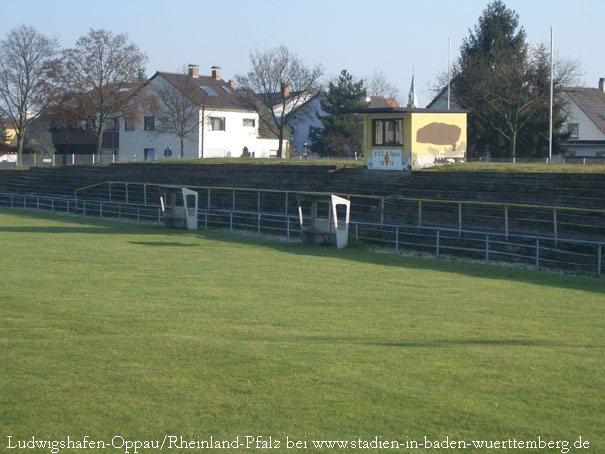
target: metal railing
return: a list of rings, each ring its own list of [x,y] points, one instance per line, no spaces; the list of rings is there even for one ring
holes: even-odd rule
[[[350,225],[350,238],[360,242],[390,248],[398,255],[404,250],[423,252],[437,258],[447,255],[460,256],[488,263],[497,262],[511,262],[527,264],[539,268],[561,268],[585,271],[602,276],[602,255],[604,242],[569,239],[558,239],[551,237],[508,233],[507,235],[501,233],[404,224],[394,224],[360,221],[352,221]],[[5,193],[0,193],[0,206],[41,210],[46,210],[58,214],[63,213],[140,222],[163,223],[161,206],[111,201],[90,200]],[[300,237],[301,233],[298,217],[290,214],[215,208],[199,208],[197,224],[205,228],[216,227],[232,230],[244,230],[281,236],[290,239]]]
[[[460,234],[464,230],[478,230],[504,234],[507,239],[512,234],[523,234],[551,236],[556,240],[562,237],[573,239],[581,234],[593,236],[596,242],[605,238],[605,209],[521,203],[510,203],[464,200],[450,200],[393,196],[381,196],[335,193],[352,201],[351,214],[352,220],[360,222],[376,222],[380,224],[413,224],[420,228],[425,226],[430,227],[455,228]],[[207,209],[222,209],[295,214],[292,198],[297,192],[290,191],[247,188],[185,185],[188,189],[196,190],[200,195],[200,205]],[[74,193],[75,199],[84,196],[88,199],[105,199],[109,201],[136,202],[146,204],[158,197],[157,184],[108,181],[77,189]]]

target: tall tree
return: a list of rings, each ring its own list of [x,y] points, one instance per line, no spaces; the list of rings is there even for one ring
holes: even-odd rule
[[[56,40],[44,36],[31,27],[23,25],[10,31],[6,39],[0,43],[0,113],[5,117],[9,118],[16,131],[18,158],[18,166],[23,163],[23,149],[27,127],[39,117],[48,104],[50,92],[49,83],[52,62],[58,50],[58,45]]]
[[[359,116],[349,111],[365,107],[365,90],[363,80],[355,81],[352,75],[343,70],[337,80],[329,83],[328,90],[320,105],[326,115],[321,117],[322,128],[311,128],[310,135],[312,142],[311,150],[316,153],[329,156],[347,157],[361,151],[362,133],[362,127]]]
[[[320,91],[320,78],[324,72],[321,65],[310,67],[306,66],[302,60],[292,53],[284,45],[261,52],[253,50],[250,54],[250,60],[252,68],[246,75],[239,75],[235,78],[243,89],[242,93],[246,96],[251,107],[255,107],[259,114],[260,119],[272,133],[279,138],[278,157],[282,156],[283,142],[288,125],[308,100],[314,97]]]
[[[461,107],[470,111],[468,122],[468,130],[469,154],[480,155],[487,150],[493,156],[501,155],[501,141],[498,132],[485,120],[489,118],[491,109],[487,97],[491,90],[495,90],[499,97],[506,99],[509,94],[501,92],[491,74],[501,74],[522,66],[527,52],[526,36],[522,26],[520,29],[518,14],[508,8],[499,0],[495,0],[486,7],[474,28],[462,44],[458,63],[455,67],[452,83],[452,91],[456,100]],[[477,92],[480,86],[483,91],[480,97]],[[507,65],[506,69],[500,71],[502,65]]]
[[[460,106],[470,112],[468,123],[469,154],[479,156],[488,152],[495,157],[505,156],[514,159],[520,155],[535,156],[545,151],[543,138],[548,135],[548,109],[550,94],[550,57],[543,46],[532,46],[527,43],[524,29],[519,26],[519,17],[517,13],[507,8],[501,0],[495,0],[484,10],[474,30],[463,42],[452,82],[453,95]],[[558,62],[554,81],[555,95],[559,92],[562,86],[573,83],[577,74],[573,63]],[[562,124],[564,110],[556,96],[554,110],[556,124]],[[564,138],[555,131],[553,140],[558,143]],[[523,146],[519,148],[520,138]],[[530,149],[536,145],[539,149]]]
[[[144,66],[147,59],[137,46],[129,41],[126,34],[114,35],[111,31],[91,29],[88,34],[79,38],[74,48],[63,51],[61,78],[61,85],[68,103],[79,112],[81,119],[86,122],[87,128],[94,133],[97,139],[97,146],[96,150],[97,162],[101,162],[102,140],[106,122],[120,113],[129,106],[132,84],[139,82],[137,77],[144,73]]]

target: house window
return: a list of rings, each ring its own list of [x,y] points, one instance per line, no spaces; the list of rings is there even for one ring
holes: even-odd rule
[[[125,118],[124,116],[125,127],[125,131],[134,131],[135,129],[135,122],[133,117],[127,116]]]
[[[244,118],[243,121],[243,126],[246,127],[255,127],[255,119],[253,118]]]
[[[155,117],[153,116],[145,116],[144,119],[144,130],[147,131],[154,131],[155,129]]]
[[[225,131],[225,118],[223,117],[209,117],[208,120],[208,130],[211,131]]]
[[[147,161],[152,161],[156,159],[155,154],[155,149],[149,148],[150,149],[146,149],[148,148],[144,149],[144,160]]]
[[[578,139],[579,137],[579,124],[571,123],[569,124],[568,125],[568,130],[571,139]]]
[[[403,145],[403,136],[402,119],[385,119],[383,120],[373,120],[373,128],[374,134],[373,141],[374,145]]]

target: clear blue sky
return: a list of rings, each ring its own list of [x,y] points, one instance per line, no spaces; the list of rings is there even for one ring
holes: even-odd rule
[[[303,0],[295,2],[284,0],[228,1],[184,0],[106,0],[99,2],[87,0],[0,0],[3,40],[7,31],[21,24],[31,25],[44,34],[57,37],[63,47],[70,47],[91,28],[104,28],[117,33],[126,33],[148,56],[147,74],[151,75],[156,71],[180,71],[185,63],[199,64],[201,74],[209,74],[211,65],[222,66],[222,77],[227,80],[249,71],[249,53],[251,49],[265,49],[283,44],[309,64],[323,63],[327,77],[337,76],[343,68],[358,76],[381,72],[406,95],[409,89],[412,71],[415,67],[417,93],[422,107],[432,99],[429,87],[440,73],[447,70],[448,37],[452,37],[452,58],[456,59],[462,42],[489,1],[403,0]],[[550,44],[550,26],[554,28],[555,50],[561,58],[574,59],[580,63],[584,74],[579,84],[596,87],[599,77],[605,77],[604,41],[602,32],[605,9],[605,0],[505,0],[506,5],[517,12],[530,41]]]

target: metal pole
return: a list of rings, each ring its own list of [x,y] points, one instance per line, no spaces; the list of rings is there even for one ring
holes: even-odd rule
[[[103,218],[103,215],[102,202],[99,203],[99,208],[100,218]]]
[[[536,255],[535,260],[536,268],[539,268],[539,247],[540,249],[539,242],[539,238],[536,238]]]
[[[259,214],[261,210],[260,207],[260,191],[257,191],[257,211]]]
[[[161,223],[161,209],[162,208],[158,207],[158,223]]]
[[[36,200],[36,209],[39,210],[40,208],[40,204],[39,197],[37,197]]]
[[[211,201],[211,190],[212,189],[208,188],[207,201],[207,207],[208,211],[210,209]]]
[[[399,235],[399,227],[396,227],[395,236],[395,250],[397,255],[399,251],[399,241],[398,243]]]
[[[439,258],[440,237],[440,233],[439,229],[437,229],[436,234],[436,258]]]
[[[147,205],[147,202],[146,187],[148,185],[144,184],[144,204]]]
[[[290,219],[291,218],[287,217],[287,227],[286,231],[287,235],[286,234],[288,241],[290,238]]]
[[[558,234],[557,217],[557,210],[555,209],[553,209],[553,226],[554,230],[555,246],[557,245]]]
[[[232,211],[235,211],[235,200],[236,194],[234,189],[232,192]]]
[[[233,219],[233,212],[231,212],[230,215],[230,222],[229,227],[230,231],[232,231]]]
[[[601,275],[602,263],[602,245],[599,245],[598,248],[598,253],[597,272],[597,276],[599,276]]]
[[[486,235],[486,248],[485,252],[486,256],[486,263],[489,263],[489,235]]]
[[[447,110],[450,110],[450,104],[451,94],[450,96],[451,88],[451,37],[449,37],[448,42],[448,81],[447,102]]]
[[[86,203],[85,201],[81,202],[83,203],[83,215],[86,216]]]
[[[458,205],[458,224],[459,230],[458,228],[459,237],[461,237],[462,225],[462,205],[460,202]]]
[[[550,77],[550,95],[549,118],[549,163],[552,163],[552,145],[553,123],[553,97],[554,75],[554,60],[553,51],[554,47],[553,32],[553,28],[551,27],[551,54]]]
[[[418,226],[419,228],[422,227],[422,201],[419,201],[418,204]]]
[[[286,192],[285,195],[285,213],[287,216],[288,212],[288,192]]]
[[[505,240],[508,241],[509,237],[509,225],[508,210],[508,206],[505,206]]]
[[[380,212],[380,224],[381,228],[383,227],[384,217],[384,197],[381,197]]]
[[[126,183],[125,186],[125,193],[126,203],[130,202],[129,201],[128,198],[129,200],[128,187],[128,183]]]
[[[113,183],[109,182],[109,200],[111,203],[112,199],[112,184]]]
[[[259,211],[257,218],[257,232],[260,233],[261,229],[261,215]]]

